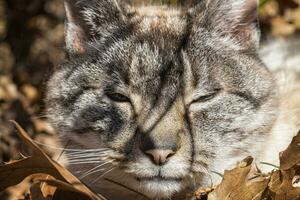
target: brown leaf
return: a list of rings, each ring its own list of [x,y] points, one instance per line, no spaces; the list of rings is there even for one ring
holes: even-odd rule
[[[37,156],[33,156],[31,157],[25,158],[17,161],[13,161],[3,166],[0,166],[0,191],[4,190],[6,188],[17,184],[24,180],[26,177],[36,173],[43,173],[50,174],[57,177],[62,178],[64,177],[59,177],[60,175],[50,164],[49,162],[45,161],[45,159]]]
[[[40,193],[42,194],[44,198],[49,198],[51,199],[56,191],[57,188],[53,186],[48,185],[40,180],[56,180],[51,176],[43,174],[41,174],[37,176],[32,176],[35,183],[30,189],[32,197],[34,195],[33,193],[35,190],[38,194]],[[36,186],[36,191],[35,188],[32,187]],[[33,200],[36,200],[36,198],[33,198]]]
[[[48,179],[46,180],[40,180],[40,182],[47,184],[45,185],[56,187],[62,190],[67,191],[74,192],[78,192],[78,190],[74,188],[74,186],[68,183],[55,179]]]
[[[68,192],[61,190],[57,190],[57,191],[54,195],[52,199],[53,200],[70,200],[68,199],[73,200],[89,200],[91,199],[87,197],[87,196],[80,193],[74,192]]]
[[[199,188],[199,189],[195,191],[193,195],[194,199],[200,200],[205,199],[207,199],[208,194],[212,192],[215,188],[213,187],[209,188]]]
[[[61,181],[68,183],[74,187],[74,191],[78,193],[84,194],[88,199],[95,200],[104,200],[105,198],[101,196],[96,195],[91,191],[66,169],[46,155],[41,148],[40,148],[35,144],[24,130],[15,122],[14,123],[19,133],[19,135],[22,139],[33,151],[33,156],[22,159],[17,161],[13,161],[3,166],[0,166],[0,191],[1,191],[10,186],[18,184],[28,176],[32,174],[41,173],[47,174],[52,176]]]
[[[295,166],[299,166],[300,164],[300,133],[299,131],[298,135],[293,138],[291,143],[286,150],[280,153],[280,169],[284,170],[288,170],[294,167]]]
[[[34,200],[51,200],[53,194],[48,194],[50,195],[45,196],[41,190],[41,185],[43,185],[39,182],[37,182],[33,184],[30,188],[31,199]]]
[[[268,185],[269,179],[260,175],[256,175],[257,170],[253,170],[253,165],[252,167],[253,157],[248,157],[241,162],[237,167],[232,170],[225,171],[224,177],[220,185],[218,185],[214,191],[208,195],[208,200],[258,200],[262,199],[262,196]]]
[[[36,88],[29,84],[26,84],[22,86],[21,89],[22,92],[25,96],[29,102],[33,102],[37,100],[39,98],[39,94],[37,88]]]
[[[81,192],[74,188],[74,186],[68,183],[55,179],[49,179],[45,180],[39,180],[44,183],[46,188],[53,187],[59,188],[53,194],[53,195],[51,200],[63,200],[67,199],[78,200],[89,200],[91,199],[84,194],[86,193]],[[34,198],[33,200],[35,200]]]
[[[284,18],[280,17],[276,17],[271,20],[272,27],[272,34],[275,36],[288,36],[294,34],[296,30],[296,26],[287,22]]]
[[[23,199],[25,194],[28,192],[28,189],[30,186],[31,177],[27,177],[24,181],[19,184],[9,188],[5,191],[7,194],[7,199],[12,200],[18,199]],[[1,200],[1,195],[0,198]]]
[[[277,172],[272,173],[271,179],[269,184],[269,188],[272,194],[274,200],[294,200],[299,199],[300,195],[300,189],[299,187],[295,187],[293,186],[293,182],[298,175],[299,175],[300,157],[300,133],[299,131],[298,135],[293,138],[291,143],[286,150],[280,153],[280,170],[276,171]]]
[[[277,171],[272,174],[270,183],[269,184],[269,188],[270,190],[273,194],[273,199],[276,200],[295,200],[299,199],[300,195],[300,188],[296,187],[293,187],[293,182],[294,172],[290,171]]]

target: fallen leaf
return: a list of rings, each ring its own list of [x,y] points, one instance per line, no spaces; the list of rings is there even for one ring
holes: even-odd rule
[[[293,182],[294,172],[290,171],[277,171],[272,174],[271,179],[269,186],[269,188],[272,194],[274,200],[299,200],[300,194],[300,188],[298,187],[293,187]]]
[[[242,161],[237,167],[231,170],[225,171],[223,179],[220,185],[218,185],[214,191],[208,195],[208,200],[261,200],[264,192],[267,188],[270,179],[261,175],[256,175],[257,170],[253,170],[253,164],[252,166],[253,159],[252,157],[248,157]]]
[[[57,188],[51,199],[52,200],[63,200],[67,199],[78,200],[89,200],[91,199],[87,196],[86,196],[84,192],[81,192],[74,188],[74,186],[70,184],[59,180],[54,179],[50,180],[49,179],[45,180],[39,180],[45,184],[44,188],[55,187]],[[32,199],[35,200],[37,199]]]
[[[288,36],[294,34],[296,30],[296,26],[287,22],[283,17],[276,17],[271,20],[272,28],[272,34],[275,36]]]
[[[39,199],[43,199],[43,198],[48,200],[48,198],[51,200],[53,199],[51,199],[56,191],[57,188],[53,186],[48,185],[40,180],[56,180],[51,176],[43,174],[37,174],[39,175],[35,175],[31,176],[33,180],[34,184],[30,187],[30,193],[33,200]]]
[[[38,182],[35,183],[34,182],[30,188],[31,199],[34,200],[51,200],[52,196],[55,193],[45,196],[41,190],[41,187],[42,183]]]
[[[36,101],[39,97],[39,94],[37,88],[36,88],[29,84],[26,84],[22,86],[21,89],[22,93],[24,94],[28,101],[32,103],[32,102]]]
[[[294,167],[300,165],[300,131],[292,140],[291,144],[290,144],[286,150],[280,153],[280,169],[285,170],[289,170]]]
[[[83,194],[85,196],[89,199],[94,200],[104,200],[105,198],[99,195],[97,195],[91,191],[66,169],[62,166],[50,158],[44,153],[42,149],[37,146],[31,139],[25,131],[15,122],[14,123],[19,133],[19,135],[22,139],[33,151],[33,156],[28,157],[17,161],[13,161],[6,164],[7,165],[0,166],[0,192],[10,186],[16,185],[22,181],[30,175],[38,173],[42,173],[50,175],[61,181],[65,182],[71,185],[77,193]]]
[[[297,178],[299,174],[300,158],[300,131],[292,140],[290,144],[287,149],[280,153],[280,170],[273,172],[271,178],[269,185],[269,188],[272,194],[274,200],[296,200],[300,198],[300,187],[294,187],[294,182]]]

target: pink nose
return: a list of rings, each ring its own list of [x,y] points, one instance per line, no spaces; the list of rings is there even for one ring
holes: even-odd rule
[[[167,162],[168,158],[169,158],[175,154],[175,152],[171,150],[152,149],[147,151],[144,153],[148,154],[156,165],[162,165]]]

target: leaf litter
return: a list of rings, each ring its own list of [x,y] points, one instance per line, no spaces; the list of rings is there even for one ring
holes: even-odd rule
[[[33,155],[22,159],[10,162],[0,167],[0,191],[2,191],[8,187],[18,184],[24,180],[27,177],[34,174],[43,174],[52,176],[54,178],[44,180],[48,176],[41,178],[43,179],[38,180],[39,183],[33,184],[33,188],[31,188],[31,192],[34,191],[34,194],[31,194],[32,197],[41,196],[37,193],[43,193],[43,191],[53,191],[51,192],[45,192],[47,196],[52,196],[52,200],[56,200],[63,199],[59,197],[64,197],[65,200],[67,196],[73,197],[69,199],[78,199],[101,200],[105,200],[105,198],[92,192],[88,187],[83,184],[74,176],[66,169],[58,163],[49,157],[40,147],[36,145],[24,130],[15,122],[14,123],[18,131],[18,133],[21,138],[33,151]],[[50,190],[47,186],[52,186],[56,187],[56,190]],[[40,183],[45,183],[44,184],[40,184],[41,188],[36,186]],[[38,200],[41,198],[36,198]]]

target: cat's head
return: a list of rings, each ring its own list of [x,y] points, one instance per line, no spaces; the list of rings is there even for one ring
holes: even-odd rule
[[[50,120],[62,137],[74,149],[94,149],[96,151],[70,152],[70,163],[79,166],[78,171],[94,178],[108,170],[108,166],[125,174],[131,180],[129,184],[152,198],[163,198],[168,197],[193,183],[202,184],[214,166],[222,165],[222,160],[239,157],[259,151],[258,146],[271,128],[276,114],[276,90],[272,77],[258,57],[257,52],[259,36],[257,26],[257,0],[211,0],[203,1],[190,11],[160,10],[156,7],[142,8],[134,13],[127,5],[117,4],[115,0],[65,0],[67,18],[66,27],[66,42],[70,57],[55,73],[49,82],[46,103]],[[90,164],[97,167],[91,171]],[[110,160],[113,165],[106,165]]]

